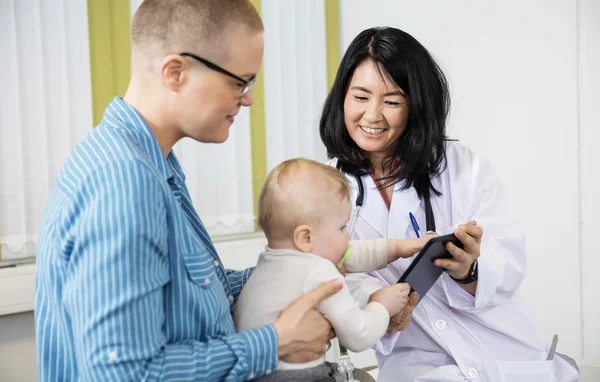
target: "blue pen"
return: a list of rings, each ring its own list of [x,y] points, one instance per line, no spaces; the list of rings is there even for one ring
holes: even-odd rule
[[[421,237],[420,233],[420,229],[418,224],[412,212],[409,212],[409,217],[411,221],[411,223],[416,234],[417,238],[419,238]]]

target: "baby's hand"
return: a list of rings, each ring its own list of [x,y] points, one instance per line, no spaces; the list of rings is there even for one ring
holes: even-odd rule
[[[412,256],[416,253],[420,251],[423,247],[434,235],[428,235],[418,239],[388,239],[388,264],[400,258],[408,258]]]
[[[384,287],[373,293],[368,301],[375,301],[381,303],[387,310],[390,316],[394,316],[403,310],[407,303],[410,290],[410,286],[406,283],[401,283]]]

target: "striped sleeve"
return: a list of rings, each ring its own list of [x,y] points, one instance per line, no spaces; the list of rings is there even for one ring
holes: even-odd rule
[[[123,160],[111,163],[93,171],[81,185],[75,199],[79,201],[79,223],[75,228],[78,240],[72,256],[72,273],[63,287],[64,306],[74,335],[74,349],[81,380],[204,380],[241,380],[265,374],[277,366],[277,337],[273,326],[268,326],[248,332],[213,338],[206,342],[188,340],[168,344],[164,329],[165,317],[165,305],[163,289],[170,281],[170,264],[168,254],[167,218],[165,192],[156,174],[144,162]]]

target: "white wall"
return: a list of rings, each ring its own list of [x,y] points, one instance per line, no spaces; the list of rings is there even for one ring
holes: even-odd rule
[[[37,381],[36,353],[36,349],[33,312],[26,312],[5,316],[0,316],[0,381]]]
[[[597,146],[600,141],[600,110],[598,106],[600,102],[600,0],[579,0],[579,20],[580,52],[579,57],[580,113],[580,161],[581,187],[580,191],[581,201],[581,239],[583,310],[583,351],[585,359],[594,360],[600,365],[600,327],[597,322],[600,317],[600,297],[597,274],[600,267],[600,246],[598,242],[598,238],[600,231],[600,221],[598,217],[600,213],[600,180],[598,168],[600,161],[600,151]]]
[[[516,209],[523,219],[528,235],[528,275],[521,291],[544,338],[549,341],[554,333],[559,333],[559,350],[583,360],[582,312],[590,322],[586,325],[585,358],[599,359],[600,331],[597,327],[599,290],[592,281],[600,262],[591,254],[600,248],[588,238],[600,232],[598,223],[588,225],[583,233],[580,229],[580,200],[598,213],[598,180],[591,167],[599,161],[598,151],[592,151],[598,139],[598,112],[591,107],[598,104],[598,47],[600,43],[598,1],[581,0],[585,11],[580,28],[585,37],[586,63],[581,66],[578,61],[578,3],[569,1],[520,0],[497,0],[485,2],[432,0],[419,2],[404,0],[371,0],[368,7],[361,0],[346,0],[341,3],[341,42],[342,51],[361,30],[374,26],[395,26],[412,34],[436,56],[451,82],[453,102],[449,128],[450,135],[492,160],[503,180]],[[594,270],[583,280],[587,287],[582,306],[582,254]],[[579,98],[583,107],[582,139],[588,138],[579,150],[578,118]],[[585,79],[596,81],[578,89],[578,71],[581,67]],[[580,176],[587,189],[579,188]],[[581,176],[579,172],[580,155],[582,163]]]

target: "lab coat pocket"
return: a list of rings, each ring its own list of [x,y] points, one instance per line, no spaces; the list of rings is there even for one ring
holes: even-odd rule
[[[553,375],[553,361],[522,361],[516,362],[502,361],[498,361],[497,364],[501,377],[502,377],[501,382],[556,382],[556,379]]]

